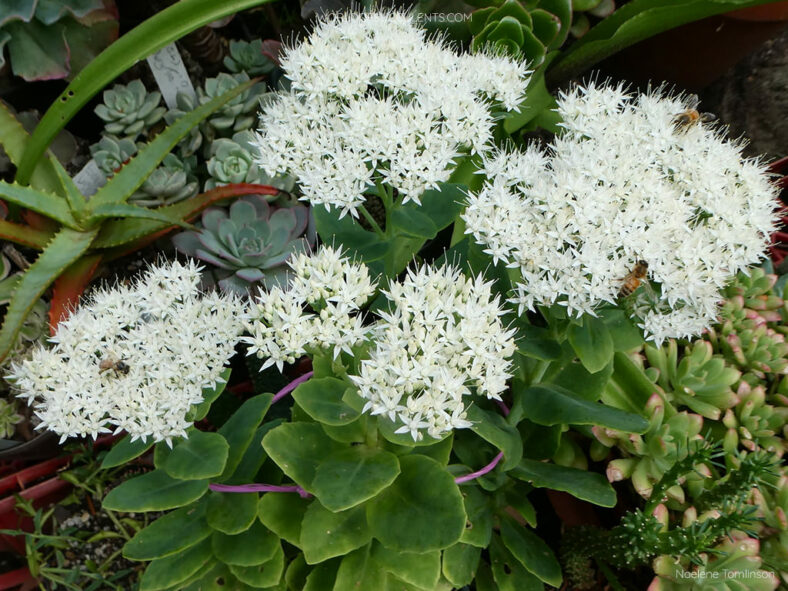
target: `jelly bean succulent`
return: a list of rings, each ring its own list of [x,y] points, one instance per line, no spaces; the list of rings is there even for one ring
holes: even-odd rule
[[[203,261],[209,265],[222,290],[246,296],[260,287],[267,289],[286,284],[289,276],[287,261],[295,254],[307,251],[315,242],[308,231],[310,214],[307,207],[300,205],[285,207],[276,207],[269,204],[265,197],[258,195],[250,195],[238,199],[228,208],[210,208],[202,214],[202,229],[181,233],[173,238],[174,245],[180,252]]]
[[[728,409],[722,419],[722,424],[726,429],[723,439],[726,451],[733,453],[739,446],[750,451],[761,449],[774,453],[781,457],[788,449],[788,407],[771,405],[767,402],[764,384],[752,387],[746,382],[741,382],[737,391],[738,402],[735,407]]]
[[[128,138],[134,140],[140,135],[146,135],[150,128],[163,118],[166,108],[160,105],[161,101],[161,93],[157,91],[148,92],[140,80],[134,80],[127,85],[117,84],[103,93],[103,103],[95,107],[95,112],[105,123],[104,129],[106,133]]]

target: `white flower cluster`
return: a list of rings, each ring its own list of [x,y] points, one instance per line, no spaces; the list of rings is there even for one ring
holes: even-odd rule
[[[499,300],[491,295],[491,284],[478,277],[470,280],[453,267],[435,269],[426,266],[415,272],[411,271],[403,283],[393,283],[386,293],[392,307],[375,326],[373,346],[369,359],[362,361],[359,376],[351,376],[351,380],[358,386],[360,395],[367,400],[364,410],[374,415],[386,415],[392,420],[400,419],[404,424],[397,433],[410,433],[414,440],[422,439],[424,430],[435,439],[452,429],[470,427],[463,399],[475,392],[499,400],[509,377],[510,359],[515,349],[512,331],[502,325]]]
[[[367,266],[349,261],[339,250],[324,246],[312,257],[301,253],[288,261],[294,276],[287,291],[276,287],[267,292],[261,291],[251,313],[246,327],[251,336],[241,339],[249,345],[248,355],[256,354],[261,359],[265,358],[262,369],[276,364],[281,372],[284,362],[291,363],[306,353],[308,348],[332,349],[335,357],[343,350],[352,353],[351,347],[363,341],[367,333],[359,310],[376,291],[376,283],[370,279]],[[308,305],[314,312],[304,311]]]
[[[632,97],[621,87],[599,87],[592,85],[561,96],[558,107],[566,131],[553,142],[548,156],[531,147],[524,152],[499,153],[486,159],[485,172],[489,179],[479,193],[470,196],[464,217],[469,232],[495,260],[522,271],[515,299],[521,310],[556,303],[567,307],[570,313],[592,313],[601,302],[618,302],[621,290],[640,260],[647,263],[647,276],[642,279],[659,286],[659,293],[636,299],[642,329],[655,341],[697,335],[715,320],[721,288],[735,273],[760,260],[774,226],[775,190],[759,162],[742,158],[740,145],[723,139],[719,131],[700,122],[686,97],[664,96],[660,91]]]
[[[292,84],[292,91],[267,104],[261,118],[261,130],[257,138],[258,163],[268,174],[291,174],[298,179],[304,199],[357,216],[366,192],[381,182],[397,190],[406,201],[420,202],[421,193],[448,179],[456,156],[463,150],[483,151],[491,137],[493,100],[508,110],[518,109],[529,79],[525,65],[507,58],[481,54],[457,56],[443,41],[428,38],[409,16],[395,11],[330,17],[320,22],[307,40],[285,52],[281,65]]]
[[[236,298],[215,294],[199,295],[200,269],[192,262],[185,265],[173,262],[151,268],[140,281],[130,286],[120,285],[98,291],[79,309],[58,325],[52,348],[38,347],[27,360],[12,365],[10,379],[34,407],[42,422],[39,426],[63,435],[61,441],[70,436],[93,436],[110,431],[107,425],[115,425],[115,431],[126,430],[133,440],[150,436],[156,441],[166,440],[171,446],[171,438],[185,435],[189,425],[186,415],[192,405],[202,402],[202,389],[216,385],[225,364],[233,354],[242,326],[243,306]]]

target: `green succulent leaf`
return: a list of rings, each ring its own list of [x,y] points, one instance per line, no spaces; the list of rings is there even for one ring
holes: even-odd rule
[[[563,424],[586,425],[599,425],[632,433],[644,433],[648,427],[647,421],[640,416],[598,403],[587,400],[559,386],[543,384],[525,389],[521,392],[523,416],[538,424],[548,426]]]
[[[192,406],[187,416],[189,421],[193,422],[200,421],[206,417],[212,404],[221,394],[225,389],[231,373],[231,368],[225,368],[221,373],[214,387],[204,388],[202,392],[202,402]]]
[[[543,591],[544,585],[537,577],[529,572],[509,551],[497,535],[493,537],[490,549],[491,568],[497,588],[501,591]]]
[[[385,589],[386,572],[377,562],[373,560],[370,554],[370,544],[352,552],[343,557],[336,575],[333,591],[355,591],[363,589]]]
[[[159,518],[150,525],[136,534],[123,548],[123,555],[130,560],[150,560],[166,557],[182,551],[200,542],[210,535],[212,530],[205,520],[206,503],[198,503],[178,509]]]
[[[345,555],[351,551],[369,543],[372,535],[367,523],[365,507],[357,507],[341,512],[332,512],[315,500],[310,505],[306,512],[302,523],[299,547],[303,550],[307,564],[316,564],[335,557]]]
[[[252,523],[251,527],[235,535],[230,535],[216,531],[212,537],[212,544],[214,553],[217,558],[227,564],[241,566],[253,566],[266,563],[274,557],[281,546],[279,537],[257,521]],[[225,495],[229,497],[234,495]]]
[[[442,562],[442,572],[444,576],[455,588],[460,588],[470,584],[475,576],[481,556],[481,548],[460,542],[443,551]]]
[[[209,525],[214,529],[225,534],[234,535],[247,530],[257,519],[259,497],[258,493],[230,493],[212,492],[208,498],[207,503],[206,518]]]
[[[103,459],[101,466],[102,469],[112,468],[126,463],[142,455],[155,444],[151,438],[146,442],[141,439],[131,442],[131,436],[127,435],[117,442],[116,442]]]
[[[27,187],[0,181],[0,198],[20,206],[34,211],[52,219],[63,225],[73,229],[79,229],[76,221],[73,217],[65,199],[57,195],[43,192]]]
[[[268,433],[263,439],[263,448],[285,474],[306,490],[312,491],[312,484],[319,466],[335,451],[340,449],[339,444],[327,436],[319,424],[314,423],[297,422],[282,424]]]
[[[580,499],[605,507],[614,507],[616,502],[616,493],[604,476],[594,472],[561,466],[529,459],[523,459],[517,468],[511,471],[511,475],[515,478],[525,481],[538,488],[547,488],[566,492]]]
[[[172,478],[165,471],[157,469],[124,482],[109,492],[101,504],[108,509],[119,511],[130,512],[162,511],[181,507],[192,503],[203,496],[208,490],[208,480],[180,480]]]
[[[570,343],[583,364],[589,372],[594,373],[603,369],[612,361],[614,353],[614,346],[613,339],[607,326],[603,320],[585,314],[582,318],[582,324],[570,324],[567,334]]]
[[[297,547],[300,543],[302,522],[311,501],[303,498],[296,494],[288,493],[267,493],[261,496],[258,506],[258,516],[261,522],[278,536]]]
[[[371,556],[383,569],[409,584],[422,589],[436,589],[441,571],[441,554],[439,550],[423,553],[416,553],[395,551],[375,542],[372,547]]]
[[[331,454],[317,467],[312,484],[312,490],[324,506],[331,511],[343,511],[359,504],[373,497],[392,483],[400,472],[397,456],[389,452],[360,445],[339,450]]]
[[[386,546],[394,550],[424,552],[446,548],[458,541],[465,527],[466,518],[461,494],[452,477],[441,464],[430,458],[419,455],[400,456],[401,472],[393,484],[367,503],[367,517],[373,535]]]
[[[554,587],[560,587],[562,583],[561,569],[557,559],[545,542],[532,531],[508,518],[501,519],[500,533],[503,543],[523,567],[542,581]]]
[[[195,480],[211,478],[218,476],[222,473],[228,460],[229,444],[219,433],[215,433],[192,430],[187,439],[175,445],[164,463],[163,468],[171,477],[183,480]]]
[[[164,591],[187,580],[201,569],[212,557],[210,538],[204,540],[174,555],[153,560],[146,569],[140,581],[140,591]]]
[[[313,378],[297,387],[293,392],[292,396],[308,415],[319,422],[333,426],[339,426],[351,423],[359,417],[361,413],[346,403],[343,399],[345,393],[350,387],[347,382],[331,377]]]
[[[241,582],[254,588],[270,588],[277,584],[282,576],[284,570],[285,558],[281,545],[277,545],[274,556],[266,562],[261,564],[250,566],[229,565],[229,570]]]
[[[273,394],[261,394],[245,401],[241,406],[225,423],[219,430],[218,434],[226,439],[229,446],[227,461],[218,481],[223,482],[232,476],[241,461],[253,438],[258,427],[262,422],[269,408],[273,398]]]
[[[69,73],[69,53],[62,24],[47,26],[36,20],[25,23],[17,21],[8,23],[4,29],[12,36],[8,42],[8,50],[14,74],[29,82],[40,80],[48,80],[65,78]]]
[[[137,218],[155,220],[163,222],[169,225],[176,225],[188,229],[195,227],[176,217],[172,217],[155,209],[151,209],[131,204],[121,203],[115,203],[98,206],[92,209],[91,214],[86,223],[90,226],[94,225],[107,218]]]
[[[504,458],[502,464],[502,470],[508,470],[517,465],[522,457],[523,452],[522,441],[520,435],[515,428],[508,424],[505,419],[498,414],[483,410],[474,404],[467,409],[467,419],[473,423],[471,429],[479,436],[493,445],[499,450],[504,452]]]

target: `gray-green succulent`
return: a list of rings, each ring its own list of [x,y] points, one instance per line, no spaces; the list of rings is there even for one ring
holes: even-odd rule
[[[231,40],[229,43],[229,55],[224,58],[224,65],[229,71],[234,73],[245,72],[251,76],[258,76],[270,73],[275,68],[275,63],[265,55],[263,53],[263,43],[261,39],[257,39],[250,42],[239,40]]]
[[[12,400],[8,400],[0,398],[0,438],[8,439],[14,435],[16,429],[16,425],[22,421],[24,417],[17,412],[15,402]]]
[[[285,207],[272,207],[262,195],[250,195],[238,199],[228,208],[210,208],[203,213],[201,230],[180,233],[172,239],[176,249],[187,255],[201,260],[210,265],[221,289],[246,296],[256,287],[269,288],[286,285],[289,275],[287,262],[291,255],[308,250],[314,243],[314,234],[310,222],[311,214],[306,206],[295,204]]]
[[[168,154],[163,160],[161,165],[153,171],[135,193],[130,197],[129,201],[137,205],[147,207],[156,207],[164,205],[169,205],[196,195],[199,190],[199,184],[193,172],[195,163],[188,159],[182,160],[173,154]]]
[[[254,163],[254,149],[252,145],[253,135],[249,130],[235,133],[232,138],[218,138],[212,143],[211,148],[210,158],[207,162],[207,169],[211,178],[206,181],[205,190],[231,183],[251,183],[271,185],[285,192],[292,192],[294,185],[294,178],[287,176],[270,177]]]
[[[103,93],[104,102],[95,108],[95,112],[105,123],[105,133],[135,139],[141,134],[145,134],[149,128],[162,119],[166,109],[160,105],[161,95],[158,91],[148,92],[140,80],[135,80],[126,85],[118,84]]]
[[[90,151],[99,169],[108,177],[112,176],[116,172],[132,157],[137,153],[137,146],[134,141],[128,138],[121,138],[111,135],[104,135],[101,140],[90,147]]]
[[[227,136],[239,131],[250,129],[255,124],[260,103],[260,98],[265,92],[265,83],[257,83],[231,100],[209,118],[207,123],[220,135]],[[204,104],[236,87],[251,78],[244,72],[234,74],[220,73],[217,77],[207,79],[203,88],[198,91],[198,100],[200,104]]]

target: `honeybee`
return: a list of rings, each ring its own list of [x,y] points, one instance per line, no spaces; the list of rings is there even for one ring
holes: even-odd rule
[[[618,293],[618,297],[621,298],[631,295],[641,284],[646,278],[649,264],[643,260],[638,260],[634,267],[622,280],[622,285]]]
[[[716,120],[716,116],[710,113],[702,113],[697,110],[700,101],[697,95],[690,95],[689,100],[689,108],[673,118],[674,131],[686,131],[695,125],[701,122],[708,123]]]
[[[118,373],[128,374],[130,367],[127,363],[122,360],[115,359],[111,357],[102,360],[99,364],[99,374],[109,370],[113,370]]]

